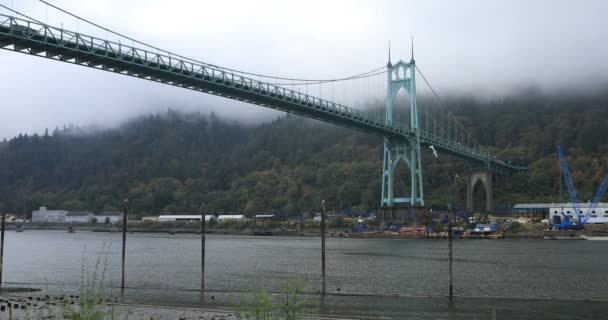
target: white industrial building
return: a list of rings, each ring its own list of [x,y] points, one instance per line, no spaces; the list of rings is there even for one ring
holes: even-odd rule
[[[68,213],[68,211],[62,210],[49,210],[45,207],[40,207],[39,210],[32,211],[32,222],[37,223],[35,222],[42,223],[66,223],[66,216]]]
[[[578,215],[583,217],[587,215],[592,204],[588,202],[579,204],[579,214],[577,215],[572,203],[544,203],[522,204],[516,204],[513,208],[513,212],[519,216],[540,216],[545,217],[552,223],[560,223],[566,220],[566,216],[569,221],[578,221]],[[597,205],[589,214],[588,224],[599,224],[608,223],[608,203],[598,203]]]
[[[235,221],[239,221],[245,219],[244,215],[219,215],[218,217],[218,221],[222,222],[223,221],[228,221],[230,220]]]
[[[91,223],[93,218],[96,216],[89,212],[70,212],[66,214],[65,219],[65,223],[72,224],[84,224]]]
[[[559,203],[553,204],[549,207],[549,220],[553,223],[560,223],[556,221],[565,221],[564,216],[566,216],[572,221],[578,221],[578,217],[572,203]],[[598,203],[596,208],[592,209],[589,215],[588,224],[599,224],[608,223],[608,203]],[[579,215],[584,218],[587,214],[591,206],[591,203],[579,203]]]
[[[158,222],[166,222],[185,221],[200,221],[201,219],[201,215],[160,215],[158,218]],[[208,222],[212,220],[216,220],[217,219],[215,216],[211,215],[205,215],[205,221]]]

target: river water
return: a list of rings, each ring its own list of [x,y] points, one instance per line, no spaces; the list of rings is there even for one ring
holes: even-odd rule
[[[530,319],[550,315],[566,319],[608,317],[608,241],[472,240],[454,242],[454,304],[447,303],[447,242],[443,240],[376,240],[327,238],[327,290],[333,295],[321,300],[323,313],[350,314],[399,318],[406,314],[410,318],[447,318],[477,316],[481,319],[495,317]],[[125,300],[141,303],[157,303],[180,306],[227,305],[241,292],[250,290],[254,283],[270,291],[280,291],[285,282],[298,278],[303,279],[313,298],[320,287],[320,239],[307,237],[268,237],[207,235],[206,293],[200,293],[200,235],[188,234],[170,235],[166,234],[136,233],[127,235],[126,284]],[[37,231],[27,230],[23,233],[7,232],[3,275],[6,286],[36,287],[52,293],[78,292],[82,274],[89,277],[95,273],[110,288],[118,288],[120,284],[121,235],[116,233],[89,232]]]

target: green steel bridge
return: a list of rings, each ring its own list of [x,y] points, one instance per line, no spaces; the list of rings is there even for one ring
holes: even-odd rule
[[[121,74],[206,93],[320,120],[384,137],[385,147],[382,205],[389,206],[399,203],[414,205],[424,205],[422,189],[420,158],[420,147],[432,146],[437,152],[468,162],[471,167],[501,174],[510,174],[527,168],[496,159],[463,128],[456,122],[439,125],[435,124],[422,130],[418,123],[415,89],[415,76],[416,66],[414,60],[387,65],[387,112],[384,118],[323,99],[211,65],[152,50],[139,48],[55,27],[36,21],[0,14],[0,47],[4,49]],[[396,164],[402,160],[410,167],[412,178],[412,195],[408,198],[397,198],[393,196],[393,174]],[[397,91],[404,87],[410,96],[412,112],[409,125],[393,121],[392,101]]]

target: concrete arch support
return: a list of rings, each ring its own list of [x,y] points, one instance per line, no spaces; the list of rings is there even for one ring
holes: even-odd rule
[[[469,180],[467,186],[467,211],[472,212],[473,210],[473,194],[475,187],[477,183],[481,183],[484,188],[486,196],[486,203],[485,208],[486,212],[491,212],[493,209],[493,195],[492,180],[492,176],[491,172],[487,171],[480,172],[472,172],[469,177]]]

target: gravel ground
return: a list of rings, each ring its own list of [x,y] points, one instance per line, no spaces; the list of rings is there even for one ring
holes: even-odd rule
[[[63,311],[72,308],[77,308],[79,301],[79,297],[75,296],[59,296],[35,295],[34,294],[4,294],[0,295],[0,319],[24,320],[51,319],[62,319],[58,317]],[[100,304],[102,309],[111,314],[115,315],[114,319],[119,320],[125,319],[134,320],[188,320],[197,319],[220,320],[232,320],[236,319],[234,313],[227,310],[213,310],[190,308],[178,308],[138,305],[126,305],[111,301],[105,301]]]

